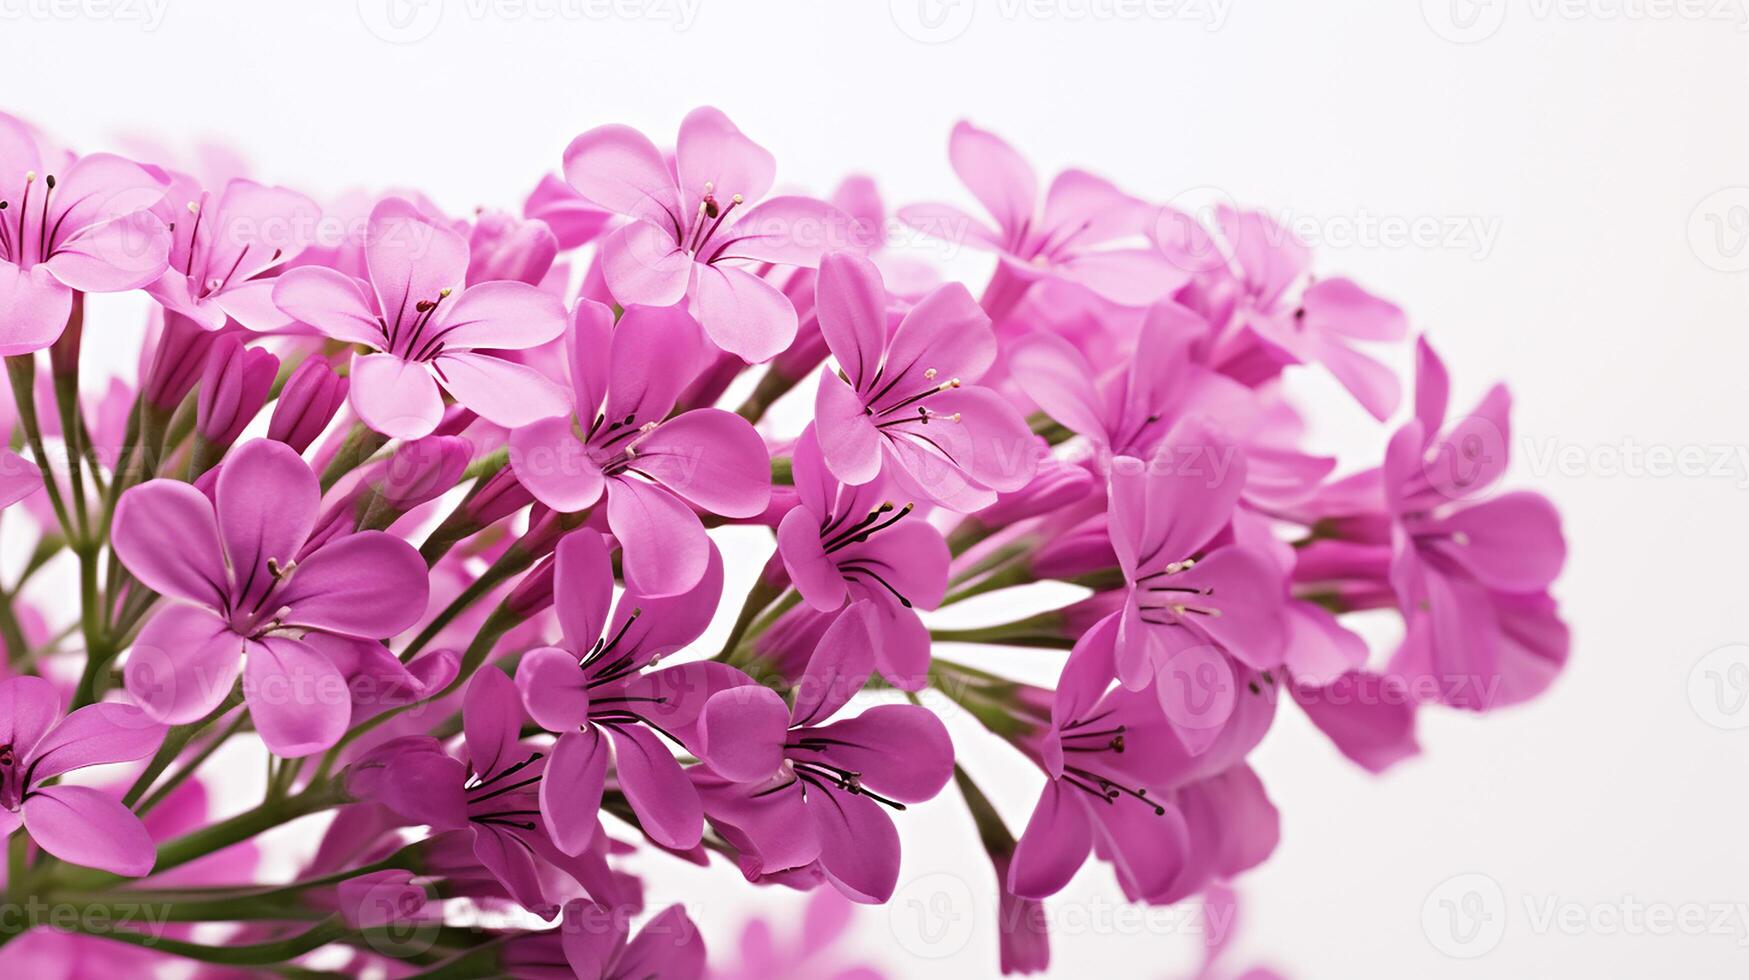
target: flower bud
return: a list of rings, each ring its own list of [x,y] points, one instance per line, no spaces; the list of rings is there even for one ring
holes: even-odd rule
[[[270,419],[267,437],[287,444],[301,455],[327,426],[345,401],[349,387],[348,379],[338,376],[326,360],[310,356],[299,365],[283,387]]]
[[[176,408],[200,379],[214,340],[220,335],[207,331],[195,321],[180,314],[165,312],[145,373],[142,392],[147,402],[156,409],[167,412]]]
[[[538,220],[522,220],[502,211],[484,211],[477,216],[469,237],[470,258],[466,276],[467,285],[496,280],[512,280],[537,286],[552,267],[560,243],[545,223]]]
[[[279,359],[268,351],[258,348],[246,348],[235,337],[220,337],[213,345],[208,355],[197,401],[197,430],[204,441],[216,446],[227,446],[233,443],[266,402],[278,369]]]
[[[472,458],[473,444],[465,438],[452,436],[432,436],[401,444],[392,454],[379,478],[373,481],[373,487],[385,502],[403,512],[436,498],[457,485]]]

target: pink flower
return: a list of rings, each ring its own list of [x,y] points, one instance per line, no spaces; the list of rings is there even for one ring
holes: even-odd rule
[[[156,860],[155,846],[142,823],[118,798],[93,787],[55,783],[56,777],[87,767],[142,759],[156,751],[168,728],[148,721],[134,706],[110,702],[85,706],[62,718],[61,698],[46,679],[24,676],[0,681],[0,837],[8,837],[22,825],[37,845],[62,860],[133,877],[149,874]]]
[[[553,843],[569,854],[580,853],[591,844],[610,759],[614,761],[618,782],[646,834],[665,847],[686,850],[700,843],[703,816],[697,793],[659,734],[683,744],[691,740],[696,718],[712,692],[752,682],[734,668],[710,662],[687,663],[655,670],[648,669],[663,655],[682,649],[701,635],[716,610],[723,584],[721,560],[712,546],[706,575],[687,593],[655,599],[628,589],[608,618],[614,576],[606,544],[598,533],[584,529],[567,536],[558,546],[554,571],[554,605],[564,634],[560,645],[533,649],[520,660],[515,679],[528,713],[542,727],[557,734],[540,791],[540,810]]]
[[[997,492],[1024,488],[1037,466],[1035,443],[1026,423],[1009,403],[992,390],[975,385],[996,358],[996,344],[988,319],[963,285],[952,282],[929,293],[890,328],[887,293],[877,270],[868,260],[852,252],[836,252],[823,261],[819,276],[817,310],[821,328],[840,370],[822,376],[815,403],[817,434],[827,467],[841,482],[859,486],[887,473],[903,491],[965,513],[993,503]]]
[[[523,282],[497,281],[464,287],[470,259],[467,241],[405,200],[389,197],[371,211],[363,246],[369,284],[323,266],[300,266],[277,278],[271,298],[285,313],[340,341],[364,345],[377,353],[353,356],[349,401],[362,420],[376,431],[395,438],[418,438],[434,431],[443,413],[439,387],[469,409],[499,426],[523,425],[564,411],[563,390],[534,369],[480,350],[520,350],[545,344],[564,332],[564,312],[559,299]]]
[[[607,285],[621,305],[671,306],[687,299],[714,345],[751,363],[768,360],[789,346],[799,326],[796,312],[779,290],[742,266],[751,263],[814,267],[827,250],[849,244],[849,218],[826,203],[800,196],[778,196],[760,203],[773,184],[776,163],[768,152],[745,137],[719,110],[701,106],[682,120],[672,167],[648,138],[624,125],[603,126],[579,135],[564,152],[565,179],[587,200],[631,219],[603,240],[601,258]]]
[[[785,514],[777,533],[779,551],[786,570],[802,597],[814,608],[827,613],[866,599],[876,633],[876,664],[883,677],[905,690],[919,690],[926,686],[931,640],[915,609],[936,609],[946,592],[950,555],[944,538],[909,502],[898,508],[885,494],[892,488],[880,479],[858,486],[847,486],[835,480],[823,461],[813,426],[809,425],[792,449],[792,474],[799,497],[798,505]]]
[[[355,533],[304,551],[321,505],[317,479],[301,458],[281,443],[256,439],[233,450],[220,470],[210,499],[192,485],[164,479],[150,481],[125,492],[116,512],[112,545],[121,561],[145,586],[171,599],[142,628],[126,665],[126,689],[152,718],[179,725],[204,717],[228,695],[240,672],[256,728],[271,751],[289,758],[331,747],[348,725],[351,700],[341,671],[305,638],[323,632],[364,639],[392,636],[411,625],[426,609],[426,565],[405,541],[378,531]]]
[[[1078,641],[1064,667],[1051,710],[1051,726],[1035,752],[1049,779],[1015,850],[1009,870],[1008,887],[1019,897],[1041,899],[1061,891],[1092,852],[1112,862],[1127,896],[1156,902],[1173,892],[1198,861],[1192,815],[1186,811],[1179,790],[1235,764],[1258,742],[1274,715],[1275,689],[1252,676],[1215,740],[1198,755],[1183,749],[1175,727],[1148,693],[1109,687],[1119,640],[1118,617],[1101,620]]]
[[[1152,680],[1166,715],[1192,752],[1206,745],[1224,724],[1237,696],[1233,659],[1259,670],[1280,664],[1284,645],[1283,582],[1271,559],[1257,547],[1233,541],[1225,532],[1246,479],[1243,458],[1199,420],[1192,419],[1165,438],[1173,450],[1150,462],[1119,456],[1110,478],[1110,534],[1128,590],[1117,638],[1116,674],[1127,688],[1138,691]]]
[[[576,512],[592,506],[605,495],[607,523],[622,548],[627,584],[647,596],[672,595],[694,587],[704,574],[710,547],[701,522],[689,504],[725,517],[750,518],[764,511],[770,496],[769,460],[761,438],[743,418],[719,409],[697,409],[669,417],[679,395],[707,351],[695,321],[680,308],[630,307],[616,327],[608,307],[580,299],[566,341],[575,405],[574,416],[548,418],[516,430],[510,438],[511,462],[517,477],[538,500],[557,511]]]
[[[1157,221],[1158,209],[1127,195],[1102,178],[1074,168],[1057,174],[1040,205],[1037,177],[1025,160],[1001,138],[961,121],[950,136],[949,157],[955,173],[995,221],[995,229],[951,204],[909,205],[900,209],[899,219],[927,235],[999,253],[1004,269],[1029,282],[1046,276],[1077,284],[1126,307],[1147,305],[1175,290],[1189,278],[1187,272],[1168,261],[1163,252],[1143,244],[1125,248],[1124,239],[1141,239]]]
[[[162,198],[161,184],[139,165],[109,154],[92,154],[75,160],[69,155],[41,147],[33,132],[18,120],[0,113],[0,355],[10,356],[45,349],[61,336],[71,312],[74,292],[118,292],[146,286],[164,272],[170,240],[163,223],[148,210]]]
[[[218,330],[231,318],[256,331],[280,330],[294,322],[273,303],[274,273],[301,253],[316,233],[321,214],[315,202],[298,192],[239,179],[228,181],[219,197],[200,189],[192,179],[184,178],[172,181],[160,210],[173,231],[167,270],[146,290],[167,309],[188,317],[210,330]]]
[[[626,913],[585,899],[577,899],[565,904],[560,932],[563,952],[576,977],[597,978],[604,980],[696,980],[704,975],[705,948],[701,932],[679,905],[670,906],[647,921],[635,936],[631,936]]]
[[[932,712],[912,704],[883,704],[841,721],[827,722],[866,682],[874,667],[873,635],[866,604],[858,603],[840,614],[822,638],[790,707],[769,687],[740,687],[713,694],[699,719],[699,755],[710,771],[693,776],[712,824],[742,851],[743,868],[749,878],[814,867],[849,898],[878,904],[890,898],[899,873],[899,843],[896,829],[882,807],[897,809],[933,798],[952,776],[953,748],[946,729]]]

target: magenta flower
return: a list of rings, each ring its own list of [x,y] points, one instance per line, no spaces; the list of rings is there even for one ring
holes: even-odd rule
[[[107,153],[78,158],[40,146],[35,134],[19,120],[0,113],[0,355],[9,356],[45,349],[58,339],[68,323],[74,292],[118,292],[146,286],[165,270],[170,238],[161,221],[150,210],[163,196],[162,186],[141,166]]]
[[[1392,669],[1434,679],[1444,701],[1478,711],[1520,701],[1544,689],[1567,657],[1568,636],[1545,592],[1563,567],[1566,551],[1558,513],[1543,496],[1523,491],[1487,497],[1509,463],[1510,397],[1502,386],[1494,386],[1470,415],[1446,426],[1448,379],[1442,362],[1423,338],[1417,345],[1416,416],[1392,438],[1383,470],[1385,493],[1393,524],[1391,580],[1408,621],[1407,636]]]
[[[591,845],[610,759],[620,786],[646,834],[663,846],[683,850],[696,846],[701,839],[703,814],[696,790],[658,734],[686,743],[706,701],[714,691],[751,682],[733,667],[704,661],[648,670],[661,656],[682,649],[701,635],[716,610],[723,584],[721,559],[712,546],[706,575],[687,593],[655,599],[627,590],[609,618],[613,573],[607,546],[599,534],[585,529],[567,536],[558,546],[554,572],[554,606],[564,635],[559,645],[530,650],[520,661],[514,678],[528,714],[542,727],[557,734],[540,791],[540,808],[551,840],[564,852],[578,854]]]
[[[997,252],[1005,269],[1028,281],[1048,277],[1078,284],[1111,301],[1126,306],[1144,306],[1174,291],[1188,279],[1188,272],[1172,264],[1163,253],[1141,241],[1157,222],[1158,210],[1092,174],[1072,168],[1057,175],[1040,204],[1037,178],[1029,164],[1001,138],[961,121],[950,136],[949,158],[956,175],[995,221],[995,229],[953,205],[934,203],[901,207],[899,219],[926,235]],[[1125,246],[1125,239],[1137,239],[1137,245]]]
[[[890,487],[881,478],[860,486],[846,486],[833,477],[822,459],[814,428],[810,425],[792,448],[792,474],[800,501],[782,519],[777,532],[779,553],[794,585],[811,607],[828,613],[866,599],[876,634],[875,660],[881,675],[904,690],[921,690],[927,683],[931,639],[916,610],[937,608],[946,592],[950,554],[944,538],[909,502],[899,507],[885,496]]]
[[[632,219],[602,240],[601,260],[607,286],[621,305],[671,306],[687,299],[714,345],[751,363],[766,361],[789,346],[798,329],[797,313],[779,290],[743,266],[752,262],[813,268],[828,249],[849,245],[849,218],[823,202],[799,196],[779,196],[761,202],[773,183],[776,163],[768,152],[744,136],[719,110],[703,106],[689,113],[681,124],[672,167],[648,138],[624,125],[605,125],[577,136],[564,153],[565,178],[586,200]]]
[[[994,391],[975,385],[994,361],[997,346],[988,319],[963,285],[952,282],[929,293],[890,328],[887,292],[874,265],[856,253],[836,252],[821,262],[816,309],[822,331],[840,370],[822,375],[815,403],[817,434],[827,467],[841,482],[860,486],[885,472],[906,492],[965,513],[993,503],[998,491],[1017,491],[1029,481],[1037,464],[1033,435],[1015,409]]]
[[[0,682],[0,832],[0,837],[8,837],[22,825],[39,847],[62,860],[133,877],[147,875],[155,865],[156,849],[142,822],[116,797],[93,787],[56,783],[59,776],[88,767],[143,759],[156,751],[167,731],[166,726],[149,722],[131,705],[108,703],[88,705],[62,718],[62,700],[48,681],[23,675]]]
[[[635,936],[630,935],[627,913],[581,898],[565,904],[560,934],[564,956],[576,977],[610,980],[695,980],[704,976],[705,946],[699,930],[679,905],[670,906],[646,921]]]
[[[339,669],[305,640],[307,634],[330,633],[366,639],[394,636],[424,613],[428,587],[425,564],[406,541],[374,530],[342,537],[305,552],[321,503],[317,478],[299,456],[281,443],[256,439],[233,450],[219,472],[211,499],[191,485],[161,478],[128,490],[116,510],[112,545],[121,561],[145,586],[171,599],[142,628],[125,667],[128,693],[156,720],[183,725],[206,715],[228,695],[240,672],[254,724],[270,750],[285,758],[305,755],[331,746],[347,728],[351,700]]]
[[[672,595],[694,587],[705,573],[710,544],[693,506],[724,517],[747,518],[761,514],[770,500],[769,456],[753,426],[735,414],[714,408],[697,409],[669,417],[680,394],[707,351],[696,322],[680,308],[630,307],[616,326],[607,306],[580,299],[565,340],[574,394],[574,415],[540,420],[515,431],[510,439],[511,463],[518,478],[538,500],[557,511],[576,512],[592,506],[605,495],[607,523],[621,547],[627,584],[646,596]]]
[[[254,331],[282,330],[294,321],[273,303],[274,272],[298,256],[315,235],[322,212],[311,199],[294,191],[241,179],[230,180],[217,197],[186,178],[171,183],[162,206],[173,233],[167,268],[146,290],[167,309],[186,316],[209,330],[221,329],[230,318]]]
[[[850,898],[867,904],[887,901],[896,883],[900,861],[898,832],[882,807],[897,809],[933,798],[952,776],[953,746],[944,725],[930,710],[911,704],[883,704],[836,723],[827,721],[864,686],[874,667],[874,637],[866,604],[859,603],[842,612],[825,633],[796,692],[793,708],[768,687],[748,686],[722,691],[710,697],[699,719],[698,754],[710,770],[694,775],[710,821],[740,851],[749,879],[812,866]]]
[[[1245,755],[1266,731],[1274,713],[1274,688],[1260,684],[1245,691],[1214,741],[1198,756],[1183,749],[1175,727],[1148,693],[1109,687],[1118,654],[1119,620],[1114,615],[1098,622],[1078,641],[1065,664],[1052,705],[1050,727],[1034,751],[1049,778],[1015,850],[1009,869],[1008,887],[1021,898],[1043,899],[1062,889],[1092,852],[1112,862],[1125,892],[1132,898],[1156,901],[1171,891],[1196,860],[1191,822],[1176,791],[1209,774],[1221,772]]]
[[[1165,438],[1174,449],[1151,461],[1119,456],[1110,478],[1109,520],[1111,539],[1128,589],[1117,638],[1116,675],[1128,689],[1139,690],[1154,680],[1162,709],[1194,752],[1215,737],[1231,710],[1237,695],[1231,658],[1259,670],[1280,664],[1286,631],[1283,581],[1271,559],[1252,545],[1234,542],[1224,533],[1245,482],[1243,458],[1194,418]]]
[[[417,438],[432,433],[443,414],[440,387],[468,409],[503,427],[523,425],[564,411],[563,390],[534,369],[481,350],[520,350],[545,344],[564,332],[564,311],[559,299],[523,282],[497,281],[463,287],[471,259],[466,239],[402,199],[387,198],[371,210],[364,241],[368,284],[329,268],[300,265],[277,278],[271,298],[282,311],[340,341],[363,345],[376,353],[354,355],[350,372],[350,403],[361,419],[378,432],[397,438]]]

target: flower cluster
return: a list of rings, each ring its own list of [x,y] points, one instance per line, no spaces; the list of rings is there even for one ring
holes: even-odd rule
[[[1536,696],[1564,665],[1569,640],[1549,590],[1565,559],[1558,514],[1541,496],[1499,490],[1510,448],[1506,389],[1452,417],[1446,368],[1399,307],[1348,279],[1314,272],[1307,249],[1263,211],[1185,214],[1071,169],[1042,187],[1027,161],[995,135],[961,123],[947,158],[984,216],[944,203],[886,209],[869,178],[848,178],[829,199],[774,194],[775,159],[714,108],[687,114],[671,151],[619,124],[579,134],[520,209],[452,216],[418,194],[355,195],[327,202],[240,176],[61,150],[30,125],[0,115],[0,344],[10,383],[0,501],[35,536],[28,563],[0,589],[0,823],[11,836],[0,957],[53,956],[77,977],[152,970],[165,957],[291,972],[313,967],[437,976],[687,978],[726,968],[660,875],[663,860],[873,905],[891,900],[901,873],[901,824],[980,839],[992,862],[1003,972],[1035,972],[1050,960],[1041,906],[1095,857],[1132,902],[1230,901],[1227,882],[1271,855],[1281,819],[1247,758],[1287,699],[1344,755],[1375,773],[1412,754],[1423,707],[1486,712]],[[1388,431],[1371,460],[1312,454],[1289,380],[1324,373]],[[258,834],[321,813],[322,839],[287,885],[257,881]],[[900,229],[994,255],[977,292],[892,245]],[[209,816],[206,792],[238,751],[268,759],[260,804]],[[152,309],[148,325],[86,322],[86,294],[132,290]],[[81,347],[144,337],[136,375],[104,378]],[[949,629],[942,608],[1002,594],[1021,619]],[[1003,665],[1013,645],[1059,651],[1054,685],[1027,684]],[[227,939],[110,915],[125,901],[168,912],[167,921],[231,923]],[[1012,772],[955,764],[956,740],[1007,742]],[[1041,785],[1031,813],[999,813],[979,784]],[[740,950],[745,976],[812,951],[776,952],[765,935]],[[1395,611],[1399,636],[1370,648],[1354,619]],[[805,933],[837,937],[848,907],[835,897]],[[1028,586],[1049,580],[1077,597],[1042,611]],[[1387,362],[1393,349],[1415,364],[1409,398]],[[22,914],[40,904],[79,913],[47,922]]]

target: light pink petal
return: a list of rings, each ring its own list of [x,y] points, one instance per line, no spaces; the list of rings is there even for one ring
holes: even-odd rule
[[[40,265],[24,270],[8,262],[0,262],[0,355],[9,356],[28,353],[49,347],[64,332],[71,310],[72,290],[54,278]]]
[[[623,913],[585,899],[573,899],[564,906],[560,942],[567,963],[576,977],[607,978],[629,930],[627,917]],[[627,974],[631,976],[658,976],[654,974]]]
[[[882,593],[878,585],[867,587],[872,611],[871,619],[877,642],[876,665],[883,677],[900,690],[919,691],[927,686],[931,644],[929,633],[914,609],[899,602],[895,597]]]
[[[53,247],[53,254],[44,265],[54,277],[72,288],[84,292],[117,292],[148,286],[165,271],[171,236],[156,215],[144,210],[120,210],[87,227]],[[118,208],[125,208],[124,197],[118,197],[115,202]]]
[[[539,791],[540,806],[547,830],[555,845],[566,854],[577,855],[587,849],[593,840],[598,824],[598,814],[604,790],[609,752],[608,744],[598,728],[567,731],[554,744],[544,770]]]
[[[297,758],[330,748],[346,731],[351,715],[351,696],[344,677],[330,660],[302,641],[271,635],[248,645],[245,658],[244,691],[254,725],[268,749],[282,758]]]
[[[820,841],[820,864],[833,883],[855,901],[871,904],[883,903],[891,898],[900,869],[900,845],[897,829],[883,807],[866,796],[831,789],[813,791],[808,798],[808,809],[814,818]]]
[[[615,321],[613,310],[605,304],[583,297],[578,299],[571,315],[571,329],[565,333],[565,349],[573,390],[575,414],[580,418],[592,419],[595,412],[603,405],[609,382],[609,359],[602,354],[611,349]]]
[[[830,351],[855,388],[862,390],[882,364],[887,338],[887,294],[877,267],[861,255],[846,251],[827,255],[821,263],[816,286],[816,314],[822,334]]]
[[[1201,754],[1212,744],[1233,712],[1237,699],[1237,683],[1230,663],[1213,645],[1186,643],[1169,652],[1156,677],[1156,693],[1166,717],[1190,753]]]
[[[1351,280],[1344,278],[1322,279],[1307,287],[1300,301],[1305,310],[1305,327],[1311,330],[1326,331],[1357,340],[1387,342],[1400,341],[1408,332],[1407,318],[1400,307],[1367,292]]]
[[[667,306],[679,303],[686,295],[695,266],[692,256],[678,246],[671,232],[648,221],[628,222],[610,234],[600,245],[600,263],[607,287],[622,306],[636,304]]]
[[[720,232],[709,242],[701,260],[710,262],[739,259],[813,268],[828,251],[852,247],[855,236],[850,217],[831,205],[815,199],[801,196],[778,196],[762,202],[738,217],[728,232]]]
[[[24,823],[32,839],[47,852],[66,862],[130,877],[140,877],[148,874],[156,863],[156,847],[141,821],[114,796],[87,786],[59,785],[37,789],[23,807]]]
[[[1334,341],[1327,341],[1318,345],[1318,360],[1360,403],[1368,412],[1381,421],[1388,419],[1395,410],[1401,398],[1401,385],[1396,375],[1387,365]]]
[[[225,314],[241,323],[247,329],[262,332],[282,330],[296,322],[275,304],[272,297],[278,279],[262,279],[227,288],[212,298],[212,302]]]
[[[562,733],[579,729],[587,724],[590,705],[587,674],[579,667],[579,655],[550,646],[529,651],[517,665],[515,681],[525,708],[537,724],[549,731]]]
[[[26,675],[12,677],[0,682],[0,739],[0,743],[11,747],[18,758],[29,758],[41,739],[61,717],[62,699],[50,682],[39,677]]]
[[[654,733],[638,724],[611,728],[617,781],[638,818],[640,826],[651,839],[665,847],[686,850],[698,845],[702,837],[703,813],[698,794],[674,756]]]
[[[1368,657],[1368,650],[1364,641],[1357,635],[1340,625],[1335,616],[1314,603],[1295,600],[1286,606],[1288,640],[1283,660],[1298,681],[1309,684],[1326,684],[1364,665]]]
[[[557,545],[554,590],[554,607],[566,641],[574,651],[586,651],[603,634],[612,597],[613,573],[607,545],[599,533],[584,528],[567,536]]]
[[[449,348],[515,350],[537,347],[559,337],[564,332],[566,315],[563,303],[553,294],[522,282],[508,281],[491,281],[468,287],[456,298],[429,340],[439,340]]]
[[[1278,666],[1284,650],[1287,630],[1282,608],[1285,590],[1280,573],[1266,555],[1238,546],[1216,548],[1188,570],[1154,580],[1153,587],[1204,589],[1206,598],[1194,594],[1154,592],[1154,598],[1170,601],[1183,601],[1187,607],[1210,607],[1219,612],[1216,616],[1191,613],[1189,618],[1227,653],[1256,670]]]
[[[775,692],[762,686],[750,686],[716,693],[705,705],[698,722],[698,749],[702,760],[716,773],[730,780],[749,782],[768,779],[778,773],[784,758],[784,746],[790,723],[790,709]]]
[[[112,539],[116,554],[131,573],[154,592],[221,609],[228,591],[227,573],[212,501],[190,484],[160,478],[132,488],[122,495],[114,515]]]
[[[919,389],[932,380],[939,384],[956,378],[969,385],[983,376],[995,359],[997,348],[989,318],[962,283],[948,283],[935,289],[908,311],[893,334],[889,346],[883,377],[888,380],[902,378],[919,380]],[[935,370],[935,377],[924,378],[924,371]]]
[[[959,502],[962,484],[970,483],[974,489],[1010,492],[1024,488],[1038,468],[1038,444],[1025,421],[1008,401],[990,389],[975,386],[952,389],[930,397],[927,403],[933,421],[891,425],[884,429],[911,482],[930,498],[949,506]]]
[[[380,202],[371,210],[364,236],[364,255],[369,277],[385,321],[392,325],[398,322],[406,329],[418,315],[415,307],[419,302],[437,302],[444,289],[458,290],[463,286],[469,258],[468,244],[460,234],[435,222],[407,200],[390,197]]]
[[[1151,803],[1121,797],[1112,804],[1093,807],[1094,827],[1101,854],[1111,859],[1127,894],[1146,898],[1161,896],[1171,887],[1187,863],[1190,850],[1189,832],[1182,814],[1174,806],[1165,805],[1159,813]]]
[[[585,132],[574,139],[564,153],[564,174],[567,181],[583,197],[611,211],[656,222],[671,229],[671,239],[677,235],[676,223],[681,220],[680,205],[673,175],[664,161],[661,152],[647,137],[625,125],[607,125]]]
[[[882,436],[866,413],[862,402],[848,384],[830,373],[822,373],[815,403],[815,425],[820,449],[830,472],[846,485],[865,485],[880,475],[882,460]]]
[[[688,506],[668,490],[631,478],[617,478],[610,482],[607,491],[607,520],[616,540],[621,544],[623,570],[628,587],[648,596],[673,595],[693,587],[703,576],[708,565],[710,544],[700,519]]]
[[[695,298],[701,324],[713,343],[722,350],[750,363],[761,363],[779,354],[795,340],[799,322],[794,308],[787,297],[767,281],[735,267],[720,265],[698,265]]]
[[[293,449],[277,441],[257,439],[235,448],[224,464],[217,479],[214,508],[224,551],[232,570],[231,598],[241,601],[255,600],[273,584],[268,560],[274,560],[284,570],[304,547],[319,511],[321,491],[316,475]]]
[[[1119,305],[1135,307],[1148,305],[1177,290],[1189,280],[1189,272],[1171,261],[1161,252],[1151,249],[1111,249],[1075,253],[1056,264],[1055,270],[1060,275]]]
[[[1077,433],[1102,442],[1109,442],[1112,434],[1108,431],[1103,400],[1095,384],[1094,372],[1079,350],[1058,335],[1041,333],[1029,336],[1018,343],[1009,354],[1008,365],[1017,384],[1051,418]]]
[[[1116,238],[1143,234],[1152,228],[1158,213],[1157,209],[1125,193],[1104,178],[1079,169],[1068,169],[1057,174],[1046,191],[1042,224],[1052,235],[1073,235],[1074,245],[1081,247],[1100,244]]]
[[[846,584],[835,563],[825,554],[816,517],[805,507],[794,507],[781,519],[776,536],[779,554],[795,587],[812,607],[821,611],[829,611],[843,607],[847,594]]]
[[[431,362],[439,382],[458,402],[491,422],[508,427],[527,425],[544,418],[568,416],[570,409],[568,394],[560,385],[530,366],[498,357],[475,353],[444,353]]]
[[[61,774],[86,767],[144,759],[157,750],[167,732],[167,727],[148,718],[138,706],[120,702],[106,702],[86,706],[72,712],[32,748],[22,750],[30,759],[33,780],[46,780]]]
[[[125,668],[125,683],[130,696],[158,721],[183,725],[205,716],[229,695],[241,668],[244,640],[212,613],[198,607],[177,603],[158,610],[147,622],[133,644]]]
[[[274,599],[290,609],[285,622],[339,633],[370,638],[392,637],[410,626],[425,612],[429,590],[426,564],[405,540],[382,531],[364,531],[333,540],[314,551],[300,562],[290,581]]]
[[[330,337],[348,343],[358,343],[380,348],[387,342],[364,285],[357,280],[332,269],[315,266],[302,266],[288,271],[272,280],[272,301],[287,316],[308,324]]]
[[[763,441],[750,423],[734,413],[714,408],[704,408],[686,412],[661,424],[637,445],[636,468],[705,511],[732,518],[752,518],[763,512],[769,504],[771,481],[769,458]]]
[[[1566,549],[1558,512],[1546,498],[1531,492],[1514,492],[1459,509],[1436,523],[1441,536],[1424,545],[1462,566],[1484,584],[1504,592],[1531,593],[1542,591],[1554,581],[1565,561]]]
[[[627,308],[613,331],[611,349],[606,353],[609,369],[604,426],[637,427],[666,419],[681,393],[691,382],[708,349],[697,321],[681,306],[659,307],[635,305]],[[603,428],[593,436],[597,442],[610,437],[612,430]],[[594,421],[579,410],[579,418],[586,426]],[[616,437],[615,446],[622,445],[625,439]],[[599,359],[603,352],[596,350],[593,355]]]
[[[706,951],[702,931],[688,918],[682,906],[673,905],[652,917],[622,951],[616,969],[621,977],[649,977],[658,980],[683,980],[705,976]]]
[[[1423,335],[1417,339],[1414,382],[1415,398],[1414,418],[1421,423],[1423,434],[1430,438],[1444,427],[1449,400],[1450,381],[1448,369]]]
[[[1397,762],[1420,752],[1415,736],[1416,701],[1409,690],[1397,678],[1356,671],[1316,687],[1304,682],[1292,685],[1292,693],[1311,720],[1344,755],[1372,773],[1382,772]]]
[[[426,365],[405,361],[391,354],[375,354],[364,356],[354,354],[350,373],[349,402],[362,421],[375,431],[394,438],[411,439],[424,437],[434,430],[442,415],[443,408],[437,384]]]
[[[1017,844],[1009,871],[1007,885],[1018,897],[1043,899],[1055,894],[1065,886],[1085,861],[1092,847],[1092,829],[1087,805],[1074,797],[1081,792],[1059,780],[1048,781]]]
[[[516,429],[510,435],[510,461],[518,480],[542,503],[555,510],[568,513],[580,511],[594,504],[603,492],[605,480],[599,467],[590,457],[574,432],[572,418],[556,415]]]
[[[1036,177],[1030,166],[1012,147],[995,135],[963,121],[955,126],[950,139],[949,154],[951,165],[962,182],[993,216],[1006,236],[1015,237],[1032,219],[1039,195]]]
[[[620,637],[620,651],[635,654],[634,661],[641,666],[656,658],[679,650],[696,640],[707,628],[717,608],[723,585],[722,556],[706,536],[707,557],[705,571],[696,584],[676,594],[652,596],[628,585],[603,635]],[[642,610],[642,616],[632,617],[633,610]]]
[[[689,221],[707,187],[722,207],[735,195],[741,195],[747,203],[758,201],[770,190],[775,174],[775,162],[771,154],[749,139],[719,110],[708,106],[695,109],[682,120],[676,144],[676,165],[684,207],[683,218]]]
[[[1168,564],[1188,558],[1206,544],[1230,519],[1246,480],[1242,454],[1225,438],[1194,418],[1174,427],[1148,461],[1121,457],[1113,461],[1110,479],[1110,515],[1113,543],[1128,572],[1150,573]]]
[[[640,715],[673,735],[696,754],[698,717],[711,697],[722,691],[750,685],[754,682],[740,671],[725,664],[699,661],[646,671],[628,680],[622,690],[626,696],[655,699],[638,702],[645,706]]]

